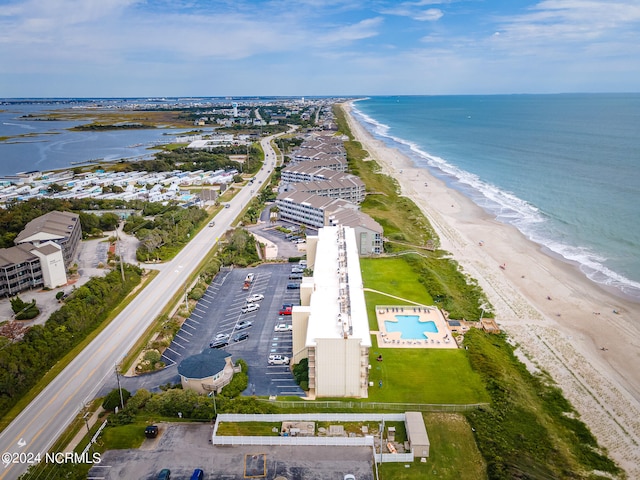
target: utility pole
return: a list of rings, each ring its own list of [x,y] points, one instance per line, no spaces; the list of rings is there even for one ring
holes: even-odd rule
[[[116,362],[115,366],[115,370],[117,381],[120,397],[121,406],[122,410],[124,408],[124,404],[122,390],[119,377],[118,365]]]
[[[119,237],[119,225],[117,225],[116,228],[117,245],[119,253],[120,262],[120,266],[122,281],[124,284],[125,280],[123,265],[123,255],[121,243]]]

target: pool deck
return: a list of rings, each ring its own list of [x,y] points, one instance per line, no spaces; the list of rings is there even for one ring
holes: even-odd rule
[[[381,306],[376,306],[376,314],[379,331],[372,331],[371,333],[376,335],[379,348],[458,348],[456,341],[452,338],[452,334],[447,325],[446,320],[441,311],[436,307],[409,305],[396,305],[390,306],[385,305]],[[401,339],[402,332],[387,332],[385,326],[385,321],[397,322],[396,315],[415,315],[419,317],[419,322],[434,322],[438,330],[438,333],[426,332],[428,339]]]

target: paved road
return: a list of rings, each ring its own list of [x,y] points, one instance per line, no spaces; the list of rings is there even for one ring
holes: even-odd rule
[[[248,203],[253,195],[251,191],[266,181],[273,167],[270,163],[276,155],[270,145],[270,137],[260,141],[266,154],[265,167],[256,174],[255,186],[245,186],[230,203],[230,208],[223,208],[216,218],[216,226],[209,228],[203,228],[193,239],[123,311],[117,318],[42,391],[0,435],[0,452],[13,454],[18,463],[6,463],[4,455],[0,473],[0,479],[14,479],[27,470],[29,464],[20,462],[19,454],[45,454],[57,438],[67,427],[83,406],[93,398],[107,377],[114,374],[114,367],[134,345],[137,339],[160,313],[174,293],[184,289],[186,281],[202,259]]]

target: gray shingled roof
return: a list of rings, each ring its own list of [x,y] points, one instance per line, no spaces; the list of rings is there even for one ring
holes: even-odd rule
[[[181,362],[178,367],[178,373],[187,378],[199,379],[210,377],[222,371],[226,364],[226,360],[231,354],[223,350],[207,348],[199,354],[188,357]]]
[[[14,243],[18,244],[41,232],[45,232],[63,238],[69,237],[74,227],[79,221],[79,215],[74,213],[68,212],[53,211],[36,218],[26,224],[24,229],[15,238]]]

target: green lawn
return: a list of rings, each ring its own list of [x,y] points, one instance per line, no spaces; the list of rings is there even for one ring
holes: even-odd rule
[[[386,293],[425,305],[434,305],[433,300],[426,289],[424,285],[417,280],[417,274],[406,261],[403,257],[395,257],[391,258],[384,258],[370,259],[364,258],[360,259],[360,264],[364,283],[364,287]],[[402,304],[400,301],[390,298],[384,304]]]
[[[127,425],[109,427],[104,430],[102,434],[102,439],[104,443],[105,450],[128,449],[140,447],[145,439],[144,431],[147,423],[136,422],[135,423]]]
[[[429,404],[464,404],[489,402],[489,397],[480,376],[471,369],[465,350],[439,349],[410,349],[378,348],[375,343],[370,352],[370,381],[375,383],[369,390],[368,402],[418,403]],[[382,363],[376,360],[379,353],[383,355]],[[378,387],[381,379],[383,387]]]

